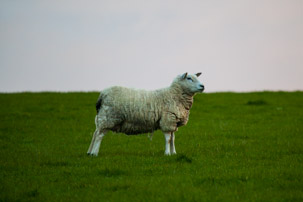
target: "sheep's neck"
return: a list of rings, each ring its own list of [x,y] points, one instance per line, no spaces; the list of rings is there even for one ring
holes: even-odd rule
[[[193,100],[193,96],[189,95],[185,93],[183,93],[179,101],[180,101],[180,102],[184,107],[186,110],[190,110],[191,106],[192,108]]]
[[[185,92],[180,88],[172,88],[174,89],[175,99],[179,101],[179,102],[186,110],[190,110],[192,106],[193,102],[193,98],[194,94],[189,93]]]

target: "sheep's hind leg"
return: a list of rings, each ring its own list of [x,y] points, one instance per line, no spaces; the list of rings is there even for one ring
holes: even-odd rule
[[[173,131],[171,134],[170,149],[170,153],[172,154],[176,154],[175,145],[175,135]]]
[[[90,155],[94,156],[98,156],[99,151],[102,140],[106,133],[107,132],[103,131],[96,130],[96,131],[93,138],[90,148],[90,149],[87,154]]]

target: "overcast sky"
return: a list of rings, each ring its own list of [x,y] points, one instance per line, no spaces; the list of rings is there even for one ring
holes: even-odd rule
[[[0,0],[0,92],[29,91],[87,91],[100,90],[113,85],[150,89],[155,89],[169,86],[174,77],[185,72],[193,73],[202,72],[201,80],[206,88],[206,92],[223,91],[299,90],[303,90],[303,0],[192,0],[183,1],[155,0],[150,1],[110,0],[78,0]]]

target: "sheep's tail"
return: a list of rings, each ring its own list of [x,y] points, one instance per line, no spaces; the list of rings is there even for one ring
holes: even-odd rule
[[[97,114],[98,114],[102,104],[102,96],[99,96],[99,97],[96,103],[96,108]]]

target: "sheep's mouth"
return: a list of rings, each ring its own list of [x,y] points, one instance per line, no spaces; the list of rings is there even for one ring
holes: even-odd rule
[[[205,89],[204,87],[199,89],[197,90],[202,93]]]

